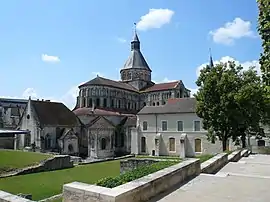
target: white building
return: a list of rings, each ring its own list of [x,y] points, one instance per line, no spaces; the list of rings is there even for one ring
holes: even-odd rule
[[[155,155],[179,155],[182,157],[189,157],[198,154],[214,154],[222,151],[222,144],[219,140],[213,144],[207,140],[206,132],[202,127],[202,120],[195,114],[195,106],[196,102],[195,98],[182,98],[169,100],[166,105],[158,106],[146,106],[137,114],[137,128],[132,131],[132,152],[136,154]],[[228,144],[228,149],[231,149],[235,148],[234,144]]]

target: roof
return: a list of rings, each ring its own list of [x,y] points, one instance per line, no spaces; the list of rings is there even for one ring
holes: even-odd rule
[[[12,130],[0,129],[0,135],[3,134],[26,134],[30,133],[30,131],[24,130]]]
[[[29,100],[24,99],[20,99],[4,98],[0,98],[0,106],[7,107],[25,107],[28,101]]]
[[[137,91],[137,89],[132,86],[128,84],[117,81],[112,80],[98,76],[97,77],[79,86],[79,88],[85,86],[93,85],[100,86],[107,86],[116,88],[121,89],[132,91]]]
[[[135,127],[136,127],[137,119],[137,117],[135,116],[129,116],[124,124],[124,126]]]
[[[196,99],[194,98],[179,98],[170,101],[169,100],[167,104],[159,106],[146,106],[138,113],[139,115],[144,114],[167,114],[186,113],[195,113],[196,107]]]
[[[150,71],[152,71],[151,70],[148,65],[145,59],[140,50],[140,42],[137,34],[135,31],[133,39],[131,42],[131,52],[127,60],[124,65],[124,67],[120,70],[127,69],[133,68],[138,69],[144,69]]]
[[[41,124],[44,125],[50,125],[69,126],[76,126],[80,124],[79,120],[74,113],[70,110],[62,103],[46,101],[37,101],[31,100],[32,105]]]
[[[152,86],[142,91],[146,92],[161,91],[171,89],[177,88],[175,87],[179,86],[177,85],[183,81],[179,80],[177,81],[169,82],[165,83],[161,83],[155,84]]]
[[[78,108],[73,111],[74,114],[78,116],[91,115],[91,114],[96,115],[100,115],[111,116],[109,115],[116,116],[130,116],[134,114],[129,114],[121,113],[117,111],[108,110],[95,108],[96,109],[90,108],[85,107],[83,108]]]

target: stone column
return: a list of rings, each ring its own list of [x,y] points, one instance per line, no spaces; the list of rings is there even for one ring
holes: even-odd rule
[[[133,127],[131,130],[131,153],[136,155],[139,154],[139,145],[140,147],[139,142],[139,137],[138,137],[139,135],[137,130],[138,129]]]

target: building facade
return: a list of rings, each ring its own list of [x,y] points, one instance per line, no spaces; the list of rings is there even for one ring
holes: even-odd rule
[[[170,98],[177,98],[190,97],[190,91],[186,88],[181,80],[165,83],[160,83],[156,84],[153,82],[151,77],[152,71],[141,52],[139,39],[137,34],[135,31],[133,39],[131,42],[131,51],[129,56],[123,67],[120,71],[121,81],[116,81],[97,76],[97,77],[79,86],[79,95],[77,98],[77,103],[75,109],[82,108],[88,108],[95,107],[111,111],[115,111],[124,113],[126,112],[135,114],[145,106],[158,106],[166,104],[167,100]]]
[[[195,98],[185,98],[179,99],[170,100],[165,106],[146,106],[137,114],[137,127],[132,134],[132,153],[147,155],[177,155],[183,157],[190,157],[201,154],[215,154],[222,151],[222,143],[218,140],[214,143],[209,142],[206,135],[207,133],[202,126],[202,120],[196,115],[195,110],[196,101]],[[232,143],[228,141],[228,150],[232,150],[236,148]]]

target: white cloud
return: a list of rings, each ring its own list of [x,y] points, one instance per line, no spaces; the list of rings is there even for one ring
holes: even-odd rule
[[[225,56],[220,59],[221,60],[214,61],[214,65],[220,63],[225,63],[229,61],[233,61],[237,64],[235,65],[241,65],[244,69],[245,70],[249,69],[249,68],[254,66],[256,71],[259,73],[257,74],[261,74],[259,61],[255,60],[248,61],[242,62],[238,61],[234,58],[229,56]],[[197,78],[200,74],[200,70],[204,68],[205,66],[209,64],[209,62],[203,64],[198,67],[197,66],[196,72]]]
[[[169,9],[149,9],[149,12],[145,15],[141,16],[140,20],[137,24],[137,26],[136,26],[138,30],[142,30],[145,31],[150,29],[159,28],[166,24],[169,24],[171,20],[173,15],[174,15],[174,11],[173,11]]]
[[[36,92],[34,88],[28,88],[23,92],[22,96],[23,98],[28,99],[30,97],[34,99],[37,99],[38,97]]]
[[[117,37],[117,41],[121,43],[126,43],[127,41],[127,40],[121,37]]]
[[[55,63],[60,62],[60,58],[57,56],[53,56],[45,54],[41,54],[43,55],[41,57],[42,61],[51,63]]]
[[[227,22],[224,26],[210,32],[213,38],[213,41],[216,43],[227,45],[231,45],[233,44],[235,39],[239,39],[243,37],[254,37],[255,35],[253,31],[251,29],[251,22],[249,21],[245,21],[238,17],[239,18],[235,18],[232,22]]]

